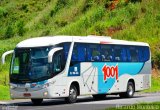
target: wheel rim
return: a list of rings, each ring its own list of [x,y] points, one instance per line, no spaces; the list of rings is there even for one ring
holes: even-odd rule
[[[128,88],[128,93],[131,97],[132,96],[134,91],[132,85],[129,85]]]
[[[72,101],[76,99],[77,95],[76,90],[73,88],[71,88],[70,93],[70,98]]]

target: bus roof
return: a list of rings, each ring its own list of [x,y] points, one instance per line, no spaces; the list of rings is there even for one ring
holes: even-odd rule
[[[131,45],[146,46],[150,46],[147,43],[141,42],[126,41],[124,40],[111,39],[111,37],[105,36],[91,36],[93,35],[85,36],[65,36],[61,35],[63,36],[51,36],[41,37],[31,38],[23,41],[19,43],[18,43],[16,47],[19,48],[26,48],[30,47],[30,48],[34,47],[38,47],[49,46],[65,42],[72,42],[72,41],[74,42],[89,43],[106,44],[114,44],[127,45]]]

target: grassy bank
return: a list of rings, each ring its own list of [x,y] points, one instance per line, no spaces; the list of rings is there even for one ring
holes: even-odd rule
[[[156,78],[152,77],[151,81],[152,79],[151,84],[152,82],[151,87],[152,88],[142,91],[143,92],[160,92],[160,78]]]
[[[10,98],[9,82],[9,63],[4,64],[6,65],[1,65],[0,68],[0,100],[9,100]]]
[[[9,86],[0,85],[0,100],[9,100],[10,98]]]
[[[160,92],[160,82],[159,84],[160,78],[160,70],[156,69],[153,69],[152,72],[151,86],[151,88],[143,91],[144,92]]]

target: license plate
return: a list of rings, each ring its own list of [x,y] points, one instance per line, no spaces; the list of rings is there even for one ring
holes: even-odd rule
[[[26,97],[31,97],[31,94],[29,93],[24,93],[23,96]]]

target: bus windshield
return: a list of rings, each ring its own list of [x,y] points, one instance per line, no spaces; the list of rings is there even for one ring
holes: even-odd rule
[[[53,48],[49,47],[41,47],[41,48],[19,49],[15,49],[15,53],[13,57],[11,68],[10,81],[13,82],[18,83],[35,82],[45,80],[52,77],[51,73],[49,72],[48,55],[49,51]]]

